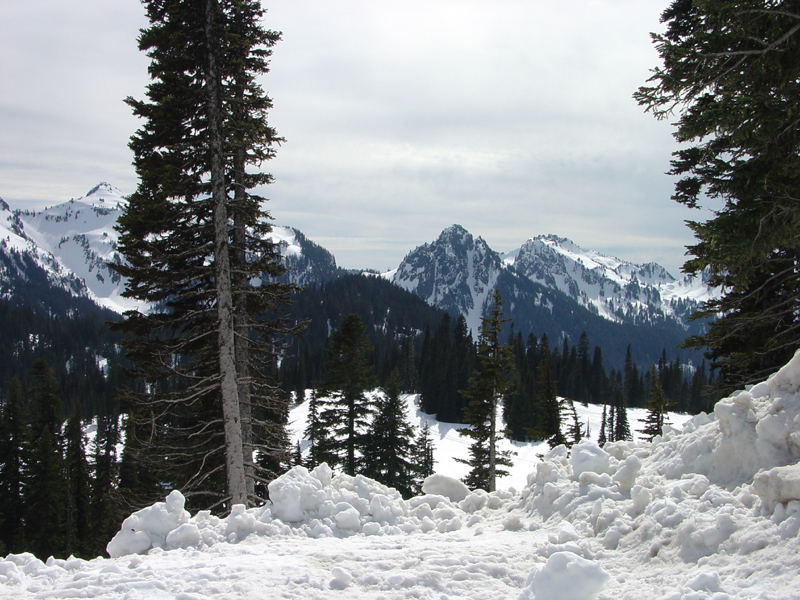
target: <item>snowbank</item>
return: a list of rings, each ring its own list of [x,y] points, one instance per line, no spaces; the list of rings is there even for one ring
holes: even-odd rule
[[[328,537],[344,537],[360,534],[369,536],[452,531],[460,529],[471,514],[483,510],[493,510],[514,499],[510,492],[502,491],[491,494],[481,491],[471,492],[460,481],[441,475],[432,476],[424,484],[424,489],[433,492],[406,502],[397,491],[366,477],[336,474],[325,463],[310,471],[303,467],[295,467],[269,484],[271,502],[265,506],[246,510],[243,505],[235,505],[229,517],[218,518],[203,510],[192,518],[183,508],[185,498],[177,491],[172,491],[166,500],[132,514],[106,548],[111,557],[145,553],[151,549],[206,548],[222,542],[238,542],[251,535],[299,535],[313,538]]]
[[[615,549],[622,543],[645,543],[651,556],[674,555],[688,561],[722,550],[745,553],[770,543],[770,532],[754,535],[742,533],[753,514],[769,518],[780,526],[778,536],[795,536],[800,528],[800,360],[800,354],[766,382],[718,402],[713,415],[700,414],[687,423],[682,433],[670,428],[653,442],[613,442],[601,447],[586,439],[569,451],[563,446],[551,450],[528,476],[528,485],[518,497],[510,492],[471,492],[459,481],[443,475],[434,475],[424,483],[425,495],[405,502],[398,492],[365,477],[334,474],[326,464],[311,471],[298,466],[269,484],[271,504],[247,510],[237,505],[228,518],[217,518],[204,511],[191,518],[183,508],[183,497],[175,490],[165,501],[132,514],[108,546],[110,556],[148,552],[149,548],[204,548],[220,542],[236,542],[250,535],[302,535],[314,538],[453,531],[476,524],[475,513],[511,504],[524,508],[529,516],[546,523],[550,518],[562,524],[550,546],[538,550],[544,558],[565,550],[589,560],[593,554],[581,540],[594,537],[607,549]],[[517,516],[504,522],[507,529],[523,529],[529,526]]]

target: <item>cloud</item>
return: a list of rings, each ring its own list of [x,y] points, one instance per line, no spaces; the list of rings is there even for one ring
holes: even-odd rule
[[[665,175],[674,146],[669,125],[644,114],[630,97],[658,62],[648,34],[657,28],[665,0],[496,0],[410,0],[400,3],[359,0],[266,0],[266,27],[283,32],[263,85],[275,102],[270,121],[287,140],[266,168],[277,182],[262,191],[277,222],[297,227],[332,251],[345,267],[393,268],[415,245],[433,240],[444,227],[459,222],[500,250],[509,250],[534,234],[554,233],[572,238],[578,244],[642,262],[657,259],[675,274],[691,237],[682,220],[694,216],[669,200],[673,181]],[[143,99],[148,60],[136,47],[137,30],[147,24],[138,0],[86,0],[82,2],[5,0],[0,7],[0,50],[5,58],[0,73],[5,84],[0,92],[0,159],[5,174],[1,194],[11,203],[52,204],[83,193],[102,178],[131,193],[136,183],[126,143],[138,124],[121,100],[128,95]]]

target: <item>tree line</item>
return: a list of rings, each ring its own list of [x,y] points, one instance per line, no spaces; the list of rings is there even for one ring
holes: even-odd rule
[[[108,541],[117,530],[129,507],[121,497],[117,448],[119,441],[118,419],[114,416],[99,416],[92,420],[92,441],[87,448],[85,428],[79,404],[74,405],[65,420],[64,406],[55,373],[42,357],[32,363],[25,385],[16,375],[11,379],[0,410],[0,552],[7,553],[31,552],[40,557],[73,555],[89,559],[102,554]]]

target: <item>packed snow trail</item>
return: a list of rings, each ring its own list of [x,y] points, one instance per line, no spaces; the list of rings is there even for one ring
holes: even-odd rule
[[[0,562],[0,598],[238,599],[263,598],[431,599],[588,600],[666,600],[797,599],[800,580],[800,354],[768,381],[718,402],[713,416],[700,415],[652,442],[611,442],[602,448],[587,440],[568,451],[558,446],[537,462],[522,491],[469,492],[458,480],[440,475],[426,481],[425,495],[405,501],[395,491],[369,479],[336,474],[323,465],[310,472],[298,466],[270,484],[271,504],[255,509],[236,508],[224,520],[203,512],[190,516],[179,492],[130,516],[108,548],[114,559],[40,561],[29,555],[11,555]]]

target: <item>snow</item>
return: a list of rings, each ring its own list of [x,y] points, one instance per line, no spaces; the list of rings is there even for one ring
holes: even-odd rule
[[[29,254],[42,266],[56,285],[84,295],[105,307],[120,313],[133,308],[142,308],[137,302],[122,297],[121,279],[107,267],[107,262],[118,260],[117,246],[119,235],[114,228],[117,220],[127,203],[120,190],[107,183],[100,183],[83,197],[69,201],[36,213],[21,212],[15,217],[10,211],[0,211],[0,239],[5,238],[7,246]],[[19,236],[11,231],[11,223],[15,223]],[[78,281],[81,290],[73,289]]]
[[[297,241],[295,231],[289,227],[273,225],[272,230],[268,236],[273,243],[280,245],[281,249],[280,251],[282,256],[302,256],[302,249]]]
[[[748,599],[779,600],[797,598],[800,573],[800,354],[767,381],[719,402],[713,414],[686,418],[652,442],[612,442],[601,448],[586,440],[569,452],[562,445],[527,464],[526,484],[492,493],[466,491],[440,461],[437,476],[425,482],[424,495],[405,501],[393,490],[362,476],[350,477],[321,466],[311,471],[298,466],[270,484],[271,504],[250,510],[238,505],[223,519],[204,512],[188,515],[179,492],[130,516],[109,546],[110,559],[41,561],[29,554],[11,555],[0,561],[0,598],[101,598],[193,600],[219,598],[478,599],[539,600],[719,600]],[[439,438],[437,451],[448,445]]]

